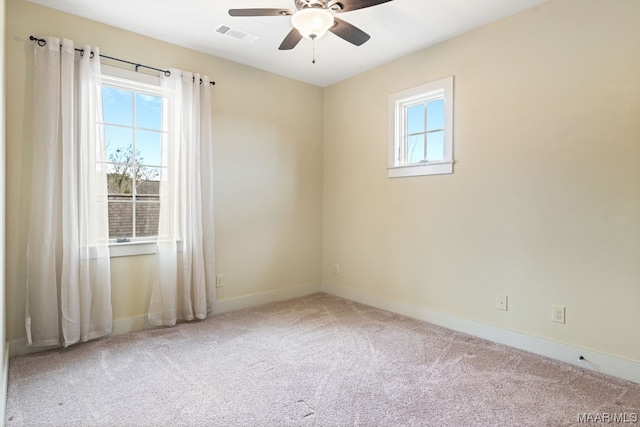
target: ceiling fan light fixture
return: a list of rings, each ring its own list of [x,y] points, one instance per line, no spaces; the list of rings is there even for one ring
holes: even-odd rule
[[[304,38],[314,39],[322,37],[334,24],[334,17],[328,10],[320,8],[311,7],[302,9],[293,14],[291,19],[293,25],[300,33]]]

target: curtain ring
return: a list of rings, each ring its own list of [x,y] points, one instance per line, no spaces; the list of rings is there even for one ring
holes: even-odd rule
[[[80,56],[83,57],[85,52],[84,49],[80,49],[79,52],[80,52]]]
[[[172,71],[166,70],[164,72],[165,77],[167,77],[171,76],[171,72]]]
[[[47,43],[45,39],[40,39],[35,37],[31,35],[29,38],[32,41],[37,41],[37,44],[41,47],[47,46],[46,45]]]
[[[93,59],[95,55],[96,54],[92,51],[91,50],[90,58]]]

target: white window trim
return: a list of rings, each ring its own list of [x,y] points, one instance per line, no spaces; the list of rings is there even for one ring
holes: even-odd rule
[[[157,241],[134,241],[132,242],[110,243],[109,246],[110,258],[121,257],[142,255],[157,254]]]
[[[161,79],[160,77],[106,65],[101,65],[102,83],[107,84],[116,84],[116,85],[128,87],[139,92],[143,92],[158,96],[161,92]]]
[[[388,155],[388,166],[387,170],[389,178],[417,176],[440,174],[449,174],[453,172],[453,75],[439,80],[391,94],[389,98],[389,132]],[[404,107],[408,105],[425,102],[437,98],[445,98],[444,121],[444,160],[424,162],[413,164],[403,164],[399,161],[404,133]]]
[[[156,96],[161,95],[161,79],[160,77],[101,64],[102,84],[121,86],[138,92]],[[157,253],[157,237],[152,240],[148,238],[141,238],[126,242],[121,242],[109,241],[110,258],[155,254]]]
[[[110,258],[142,255],[157,254],[158,248],[158,241],[155,240],[151,241],[139,241],[115,243],[109,243]],[[183,240],[169,240],[170,242],[174,242],[177,246],[177,250],[179,253],[183,252]]]

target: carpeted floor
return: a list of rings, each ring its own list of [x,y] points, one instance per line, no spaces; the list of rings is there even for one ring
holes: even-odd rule
[[[640,413],[640,386],[408,318],[324,294],[317,295],[213,316],[200,322],[115,337],[50,352],[15,358],[10,361],[6,426],[438,426],[549,426],[594,425],[605,416],[637,426]]]

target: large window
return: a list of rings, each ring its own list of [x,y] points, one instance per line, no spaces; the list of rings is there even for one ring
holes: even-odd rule
[[[102,92],[104,121],[103,125],[106,150],[109,217],[109,238],[115,242],[129,242],[153,240],[157,237],[160,206],[159,197],[160,178],[167,163],[164,146],[166,142],[166,133],[163,129],[163,101],[158,79],[144,74],[125,73],[121,70],[103,67],[103,81]]]
[[[453,136],[453,76],[390,95],[390,114],[389,161],[388,177],[414,176],[453,173],[453,155],[452,148]]]

